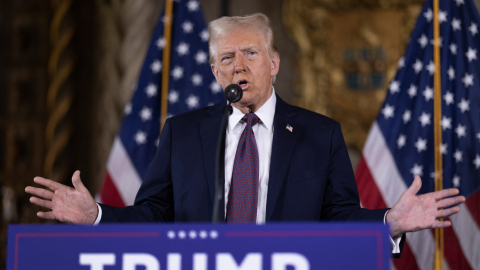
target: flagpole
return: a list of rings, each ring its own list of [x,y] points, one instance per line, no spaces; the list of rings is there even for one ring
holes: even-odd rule
[[[172,39],[171,34],[173,18],[173,0],[166,0],[166,5],[164,19],[164,33],[165,45],[163,51],[163,61],[162,76],[161,99],[161,114],[160,112],[161,125],[160,130],[162,130],[167,117],[168,95],[169,78],[170,64],[171,40]]]
[[[433,44],[434,50],[434,62],[435,66],[434,81],[434,141],[435,149],[434,153],[435,171],[435,191],[442,190],[443,188],[443,175],[442,154],[441,150],[442,140],[441,117],[441,77],[440,50],[440,31],[438,13],[439,15],[439,0],[433,0],[433,28],[434,40]],[[444,270],[444,244],[443,239],[444,233],[443,228],[435,228],[435,237],[434,270]],[[443,220],[441,217],[439,220]]]

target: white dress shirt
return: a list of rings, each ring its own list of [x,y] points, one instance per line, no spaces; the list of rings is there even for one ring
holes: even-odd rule
[[[270,165],[273,135],[273,121],[275,113],[276,98],[275,91],[272,89],[272,95],[263,106],[258,109],[255,113],[260,119],[258,123],[252,127],[257,145],[259,161],[259,187],[258,194],[257,215],[256,224],[264,224],[266,217],[266,206]],[[239,140],[243,131],[247,124],[240,120],[246,115],[233,106],[233,112],[230,116],[226,133],[225,154],[225,215],[226,215],[226,208],[228,201],[228,196],[230,188],[234,161]]]

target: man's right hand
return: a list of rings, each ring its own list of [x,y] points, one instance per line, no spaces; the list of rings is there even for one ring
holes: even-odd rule
[[[45,212],[40,211],[36,214],[41,218],[48,219],[55,219],[62,222],[78,224],[94,224],[98,214],[98,208],[93,198],[87,189],[83,184],[80,178],[80,171],[77,170],[72,177],[73,188],[63,185],[51,180],[40,177],[35,177],[34,182],[47,188],[26,187],[25,191],[38,197],[31,197],[30,202],[39,206],[51,209],[53,211]]]

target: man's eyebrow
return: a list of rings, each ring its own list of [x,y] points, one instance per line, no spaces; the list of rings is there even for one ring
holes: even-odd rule
[[[240,48],[241,51],[258,50],[259,50],[259,47],[255,45],[248,45],[250,46],[245,46]]]

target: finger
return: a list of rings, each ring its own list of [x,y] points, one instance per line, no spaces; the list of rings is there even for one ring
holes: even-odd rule
[[[444,228],[449,227],[451,226],[451,222],[447,220],[443,221],[435,220],[433,224],[432,228]]]
[[[413,182],[411,186],[404,192],[407,193],[408,193],[412,195],[416,195],[420,189],[422,185],[422,183],[421,179],[419,175],[415,175],[414,181]]]
[[[47,208],[52,209],[52,202],[47,200],[43,200],[35,197],[31,197],[30,200],[30,202],[36,205]]]
[[[449,188],[451,189],[446,189],[434,192],[431,193],[431,197],[432,196],[437,200],[443,199],[444,198],[453,196],[458,194],[459,192],[459,190],[455,188]]]
[[[438,202],[437,203],[438,208],[446,208],[455,205],[465,202],[465,197],[463,196],[455,196],[457,197],[447,198],[442,200]]]
[[[80,171],[78,170],[76,171],[75,171],[72,177],[72,183],[76,190],[77,189],[82,190],[86,189],[81,180],[80,175]]]
[[[39,212],[38,211],[37,216],[44,219],[55,219],[55,217],[53,213],[54,212]]]
[[[441,218],[445,218],[457,213],[461,210],[460,209],[457,205],[457,207],[448,208],[446,209],[438,210],[437,215],[437,217]]]
[[[41,197],[45,199],[51,200],[53,196],[54,193],[48,190],[42,188],[38,188],[29,186],[28,185],[25,189],[26,192],[36,196]]]
[[[47,179],[40,177],[35,177],[34,180],[35,183],[45,186],[55,191],[65,186],[49,179]]]

